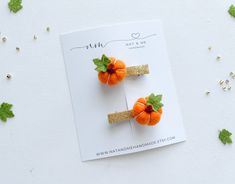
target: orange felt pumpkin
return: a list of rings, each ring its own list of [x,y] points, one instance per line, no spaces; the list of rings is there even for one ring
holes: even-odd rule
[[[144,125],[152,126],[157,124],[161,119],[161,116],[163,112],[162,108],[163,104],[161,103],[162,97],[162,95],[157,95],[151,94],[151,95],[145,98],[139,98],[135,104],[134,104],[132,112],[132,115],[139,124]]]
[[[112,57],[110,58],[104,55],[103,54],[101,59],[99,59],[97,58],[93,60],[94,64],[97,66],[96,69],[98,72],[98,77],[101,83],[106,84],[110,86],[117,84],[125,78],[126,74],[126,67],[124,63],[120,60],[118,60]]]

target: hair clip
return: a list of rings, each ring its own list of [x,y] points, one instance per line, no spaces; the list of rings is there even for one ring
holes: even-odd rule
[[[162,97],[162,95],[155,95],[152,93],[151,95],[144,98],[139,98],[135,103],[132,110],[125,111],[108,114],[108,120],[110,124],[117,123],[124,121],[129,120],[133,118],[140,124],[143,125],[153,126],[157,124],[161,119],[161,116],[163,112],[163,108],[162,110],[163,104],[161,103]]]
[[[101,58],[102,59],[97,58],[93,59],[93,61],[96,66],[95,70],[98,71],[98,77],[101,83],[106,84],[110,86],[116,85],[117,84],[121,81],[127,76],[137,76],[147,74],[149,73],[149,69],[147,63],[146,65],[134,66],[126,67],[125,63],[122,61],[113,57],[108,57],[103,54]]]

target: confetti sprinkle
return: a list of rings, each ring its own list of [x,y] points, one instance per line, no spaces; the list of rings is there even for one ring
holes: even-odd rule
[[[221,88],[225,91],[227,90],[227,89],[225,85],[224,87]]]
[[[4,43],[8,40],[7,39],[6,37],[3,37],[2,40]]]
[[[217,61],[220,61],[221,60],[221,56],[219,54],[216,58]]]
[[[230,72],[229,75],[231,77],[234,79],[235,77],[235,73],[234,72]]]
[[[7,75],[6,73],[6,78],[9,79],[13,78],[12,77],[12,75],[8,73]]]
[[[226,80],[220,80],[219,83],[220,86],[223,91],[228,91],[229,90],[230,91],[232,87],[231,88],[230,82],[227,78]]]
[[[221,86],[224,82],[224,80],[220,80],[219,83]]]

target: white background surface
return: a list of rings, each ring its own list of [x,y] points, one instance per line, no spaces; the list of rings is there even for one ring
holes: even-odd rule
[[[24,9],[15,15],[10,13],[7,8],[7,0],[2,0],[0,4],[0,32],[8,37],[7,44],[0,43],[0,99],[14,104],[15,118],[10,120],[5,124],[0,123],[0,183],[9,184],[17,183],[32,184],[42,184],[109,183],[200,183],[235,183],[235,150],[234,145],[224,146],[217,139],[218,129],[227,128],[235,134],[235,118],[234,113],[235,93],[235,81],[231,81],[234,86],[234,90],[225,93],[218,87],[217,80],[226,78],[231,70],[235,69],[235,20],[228,15],[227,10],[232,1],[210,0],[183,0],[179,1],[133,0],[121,0],[117,2],[112,0],[90,1],[92,0],[81,1],[75,0],[65,1],[47,0],[49,1],[24,0]],[[60,33],[82,28],[135,20],[158,19],[162,19],[164,26],[168,49],[181,107],[187,136],[187,142],[145,152],[124,156],[88,162],[80,162],[79,152],[68,89],[59,39]],[[13,73],[12,81],[6,81],[4,77],[7,72]],[[211,89],[211,95],[207,97],[203,94],[206,89]],[[217,62],[215,58],[219,53],[222,57],[222,62]],[[31,39],[35,33],[38,37],[36,43]],[[45,29],[49,25],[52,31],[48,34]],[[16,53],[15,46],[21,47],[20,53]],[[208,45],[212,45],[212,51],[208,52]]]

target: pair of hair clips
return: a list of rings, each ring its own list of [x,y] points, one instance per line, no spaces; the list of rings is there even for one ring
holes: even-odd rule
[[[134,118],[139,124],[144,125],[152,126],[157,124],[161,120],[161,116],[163,112],[162,96],[163,95],[156,95],[152,93],[149,96],[140,98],[136,101],[132,109],[127,111],[119,112],[112,113],[108,114],[108,120],[110,124],[125,121]],[[122,61],[113,57],[108,57],[103,54],[101,58],[102,59],[96,58],[92,60],[96,66],[95,70],[98,72],[98,78],[101,83],[110,86],[116,85],[125,79],[125,77],[132,76],[137,76],[142,75],[149,74],[149,69],[147,63],[146,65],[134,66],[126,67],[125,63]]]

